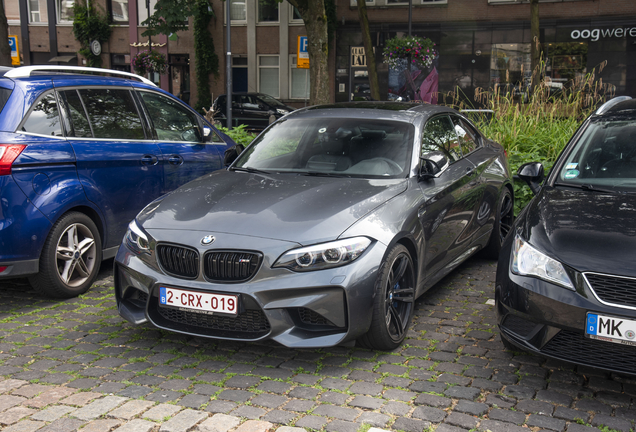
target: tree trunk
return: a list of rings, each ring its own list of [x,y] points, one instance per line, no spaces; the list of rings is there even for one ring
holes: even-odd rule
[[[329,91],[328,50],[328,26],[324,3],[324,0],[288,0],[292,5],[297,7],[304,22],[307,33],[308,45],[308,52],[310,67],[309,71],[310,79],[310,105],[331,103]]]
[[[532,75],[532,90],[534,90],[540,80],[540,73],[539,69],[541,57],[540,32],[539,9],[539,0],[531,0],[530,4],[531,6],[531,59]]]
[[[377,71],[374,51],[369,28],[366,5],[366,0],[357,0],[358,11],[364,44],[368,76],[370,85],[371,97],[375,100],[379,101],[381,99],[378,81]]]
[[[0,5],[0,66],[12,66],[11,51],[8,40],[8,24],[7,20],[4,5],[3,1]]]

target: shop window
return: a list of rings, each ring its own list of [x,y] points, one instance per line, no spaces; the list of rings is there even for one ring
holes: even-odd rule
[[[109,9],[113,24],[118,25],[123,25],[128,24],[129,19],[128,14],[128,0],[109,0],[108,3]]]
[[[19,0],[4,0],[4,8],[8,24],[10,25],[14,24],[18,25],[20,22]]]
[[[275,1],[270,2],[268,1],[258,1],[258,22],[279,22],[279,3]]]
[[[33,24],[46,23],[48,22],[47,5],[47,0],[28,0],[29,22]]]
[[[310,90],[309,69],[301,68],[297,68],[297,58],[295,55],[290,57],[290,99],[308,99],[310,94]]]
[[[259,92],[267,94],[278,99],[279,95],[279,56],[265,55],[261,55],[258,60],[259,67],[258,74],[258,86]]]
[[[230,0],[230,17],[233,23],[236,21],[241,22],[245,22],[247,18],[246,9],[246,4],[247,0]]]
[[[57,22],[60,24],[72,24],[74,17],[74,6],[75,0],[56,0],[57,16]]]
[[[564,43],[551,43],[543,45],[543,54],[547,58],[546,65],[546,84],[553,90],[558,90],[567,82],[575,79],[585,77],[587,69],[588,44],[579,42],[566,42]]]
[[[516,43],[514,44],[493,44],[491,54],[491,85],[502,94],[512,94],[520,97],[525,95],[528,87],[531,82],[532,73],[531,66],[531,43]]]

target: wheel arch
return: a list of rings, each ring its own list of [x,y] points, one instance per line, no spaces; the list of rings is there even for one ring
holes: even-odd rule
[[[98,230],[102,244],[102,250],[104,246],[105,232],[105,226],[100,214],[94,209],[89,206],[83,205],[79,205],[65,210],[62,214],[61,212],[59,216],[54,222],[53,220],[53,225],[63,218],[67,214],[75,212],[84,214],[92,220],[95,224]]]

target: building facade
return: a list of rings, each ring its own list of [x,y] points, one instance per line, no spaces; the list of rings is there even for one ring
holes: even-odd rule
[[[397,35],[402,36],[408,33],[408,0],[367,0],[368,12],[382,95],[392,99],[398,96],[419,99],[435,84],[439,92],[444,93],[458,89],[471,101],[476,88],[491,88],[499,86],[521,92],[529,84],[531,76],[530,57],[530,6],[528,0],[412,0],[412,35],[430,38],[434,42],[439,53],[431,68],[421,71],[414,69],[409,72],[390,70],[382,61],[383,42]],[[546,74],[551,85],[557,88],[594,70],[604,83],[614,84],[617,95],[636,95],[636,0],[540,0],[540,37]],[[347,101],[358,97],[367,86],[366,68],[360,66],[355,54],[363,44],[359,26],[356,0],[339,0],[338,5],[338,16],[341,22],[337,35],[335,101]],[[600,75],[598,66],[607,61]]]

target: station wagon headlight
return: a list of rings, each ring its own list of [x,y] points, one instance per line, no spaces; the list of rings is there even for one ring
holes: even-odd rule
[[[517,235],[515,238],[513,248],[512,272],[519,275],[528,276],[534,276],[570,289],[575,290],[574,286],[571,281],[565,269],[561,263],[539,251],[523,240]]]
[[[133,220],[129,225],[127,231],[125,235],[124,240],[128,248],[137,254],[150,254],[150,240],[153,238],[147,233],[137,224],[136,220]]]
[[[279,268],[287,268],[294,271],[310,271],[336,267],[348,264],[357,259],[368,247],[371,243],[371,240],[365,237],[355,237],[301,248],[288,251],[281,256],[272,267]]]

